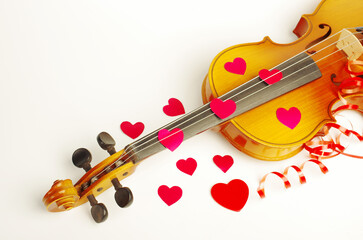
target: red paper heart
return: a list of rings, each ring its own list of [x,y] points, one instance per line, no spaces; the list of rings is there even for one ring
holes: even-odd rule
[[[176,128],[169,132],[167,129],[163,129],[158,132],[158,136],[159,142],[171,151],[173,151],[182,143],[184,135],[182,130],[178,128]]]
[[[234,161],[232,157],[228,155],[223,156],[217,155],[213,157],[213,161],[217,166],[218,167],[225,173],[229,170],[229,168],[233,165]]]
[[[128,136],[133,139],[134,139],[141,135],[144,129],[144,124],[140,122],[135,123],[134,125],[127,121],[125,121],[121,123],[120,127],[123,132]]]
[[[274,69],[270,71],[266,69],[261,69],[259,73],[259,77],[268,84],[270,85],[275,83],[281,80],[283,76],[282,72],[276,69]]]
[[[228,99],[230,100],[223,101],[217,97],[210,102],[210,107],[213,112],[220,118],[222,119],[226,118],[235,112],[236,108],[236,103],[232,100]]]
[[[178,161],[177,161],[176,165],[179,170],[187,174],[192,176],[197,167],[197,163],[195,159],[191,158],[189,158],[185,160],[182,159]]]
[[[244,74],[246,70],[246,61],[242,58],[236,58],[232,61],[234,62],[229,62],[225,63],[224,67],[227,71],[235,74],[244,75]]]
[[[178,99],[174,98],[170,98],[168,101],[169,104],[163,107],[163,111],[166,115],[171,116],[176,116],[184,114],[185,112],[183,105]]]
[[[177,202],[182,196],[182,190],[180,187],[176,186],[174,186],[170,188],[168,187],[169,186],[163,185],[158,188],[158,194],[161,199],[169,206],[170,206]]]
[[[213,198],[217,203],[226,208],[233,211],[240,211],[245,205],[248,199],[249,194],[249,190],[247,184],[243,181],[239,179],[235,179],[226,184],[222,183],[218,183],[213,186],[211,190],[211,194]]]
[[[287,110],[283,108],[278,108],[276,112],[276,115],[279,121],[283,124],[291,129],[294,129],[299,123],[301,119],[301,113],[298,108],[294,107],[293,107],[288,110]]]

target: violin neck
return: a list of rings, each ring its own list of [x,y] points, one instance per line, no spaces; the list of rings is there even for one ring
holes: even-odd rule
[[[191,112],[184,115],[172,122],[156,130],[142,138],[125,147],[125,153],[132,162],[137,163],[150,156],[165,149],[165,147],[159,142],[158,133],[161,129],[166,129],[170,131],[177,128],[183,131],[184,136],[184,140],[209,129],[233,118],[239,115],[282,95],[321,77],[321,73],[314,61],[307,53],[301,53],[279,65],[274,68],[280,70],[283,75],[283,80],[279,82],[269,85],[260,79],[258,76],[227,93],[219,97],[223,101],[230,99],[234,101],[237,107],[235,112],[225,119],[221,119],[214,114],[210,108],[210,104],[208,103]]]
[[[132,143],[125,147],[125,151],[128,158],[135,163],[137,163],[146,158],[165,149],[165,147],[160,143],[158,138],[158,134],[161,129],[166,129],[170,131],[176,128],[182,130],[184,136],[183,141],[195,135],[211,128],[227,120],[228,119],[221,119],[215,116],[211,110],[208,103],[190,112],[183,115],[174,121],[152,132],[138,140]]]

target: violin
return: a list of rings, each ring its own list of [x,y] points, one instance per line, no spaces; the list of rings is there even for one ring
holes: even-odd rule
[[[293,32],[299,39],[289,44],[277,44],[268,37],[259,42],[235,45],[220,52],[211,63],[208,73],[202,84],[202,96],[204,105],[182,116],[176,120],[127,145],[123,150],[117,152],[114,147],[116,143],[108,133],[102,132],[96,137],[100,146],[111,155],[95,166],[91,167],[91,153],[85,148],[78,149],[73,153],[72,160],[75,166],[82,168],[87,172],[74,185],[70,179],[55,181],[50,190],[44,195],[43,202],[49,212],[67,211],[89,201],[91,205],[91,214],[96,222],[104,222],[108,215],[107,208],[96,200],[96,196],[113,186],[115,190],[115,201],[121,207],[127,207],[133,202],[133,195],[130,189],[121,185],[120,180],[132,174],[138,164],[148,157],[165,149],[165,142],[178,136],[183,141],[210,128],[218,131],[237,149],[255,158],[265,160],[281,160],[289,158],[301,151],[304,143],[313,138],[325,124],[336,122],[331,110],[342,104],[337,93],[338,79],[346,79],[351,75],[345,70],[349,61],[362,60],[363,48],[363,20],[361,16],[363,9],[363,0],[323,0],[312,14],[302,16]],[[363,108],[363,92],[347,93],[342,97]],[[213,103],[222,111],[230,109],[227,102],[232,103],[233,112],[223,116],[213,109]],[[160,138],[161,130],[169,133]],[[360,68],[355,72],[363,72]]]

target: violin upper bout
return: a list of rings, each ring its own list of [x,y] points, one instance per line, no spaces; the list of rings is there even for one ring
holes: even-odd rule
[[[67,180],[56,180],[53,184],[51,188],[45,195],[43,198],[43,202],[49,212],[55,212],[66,211],[72,209],[80,198],[76,189],[73,185],[71,180],[69,179],[65,179]]]

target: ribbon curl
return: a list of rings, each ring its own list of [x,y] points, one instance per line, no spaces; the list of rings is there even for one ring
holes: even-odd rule
[[[330,139],[326,141],[322,140],[318,141],[314,140],[308,142],[304,144],[304,148],[309,152],[311,157],[315,159],[322,159],[331,158],[336,156],[340,154],[354,158],[363,159],[363,156],[349,154],[345,152],[347,146],[343,146],[340,139],[342,134],[346,135],[347,137],[354,136],[361,142],[363,142],[363,136],[360,134],[352,130],[349,130],[335,123],[327,123],[323,128],[323,135],[320,131],[320,135],[321,135]],[[346,110],[353,110],[358,112],[363,113],[362,106],[355,104],[350,104],[345,97],[361,92],[363,89],[363,72],[358,72],[351,70],[355,66],[363,66],[363,61],[353,60],[355,61],[348,61],[345,70],[349,73],[351,77],[342,81],[340,85],[339,84],[338,96],[340,100],[344,105],[340,106],[332,111],[333,116],[336,116],[339,111]],[[335,138],[330,134],[331,127],[337,130],[341,133]],[[344,96],[343,94],[348,94]],[[363,98],[362,101],[363,104]]]
[[[326,174],[328,171],[327,167],[320,161],[323,159],[331,158],[341,154],[354,158],[363,159],[363,156],[350,154],[345,152],[347,146],[343,146],[340,139],[342,134],[348,137],[354,136],[358,141],[363,142],[363,136],[355,131],[347,129],[336,123],[328,123],[323,127],[323,131],[321,131],[314,137],[325,137],[329,140],[311,140],[304,144],[304,148],[310,153],[311,159],[303,163],[300,168],[294,165],[287,167],[282,174],[278,172],[271,172],[267,174],[261,179],[257,192],[261,198],[265,198],[265,190],[264,186],[266,179],[269,174],[274,174],[280,177],[283,181],[286,189],[292,186],[291,185],[287,178],[288,169],[293,168],[298,173],[300,182],[302,184],[306,183],[306,179],[302,171],[302,170],[307,162],[312,162],[318,165],[322,173]],[[349,73],[351,77],[341,82],[338,89],[338,96],[343,105],[338,107],[332,111],[333,116],[336,116],[339,111],[346,110],[353,110],[363,114],[363,104],[355,104],[349,103],[346,97],[363,91],[363,72],[357,72],[352,70],[352,67],[363,66],[363,61],[356,61],[348,61],[345,70]],[[338,130],[340,134],[335,139],[331,134],[329,130],[333,128]]]
[[[288,180],[285,175],[278,172],[269,172],[271,173],[267,173],[261,180],[259,186],[257,190],[258,193],[261,198],[265,198],[265,191],[264,184],[268,175],[273,174],[277,175],[279,177],[283,180],[285,188],[287,189],[291,187],[291,185],[289,181]]]
[[[290,168],[294,169],[298,174],[299,176],[299,180],[301,184],[305,184],[306,182],[306,178],[302,171],[302,170],[305,166],[306,163],[310,162],[314,163],[318,165],[322,173],[326,174],[328,171],[327,167],[320,161],[315,159],[310,159],[302,164],[300,167],[293,165],[286,167],[283,173],[275,172],[271,172],[265,175],[261,180],[258,187],[257,191],[260,197],[261,198],[265,198],[265,188],[264,186],[267,176],[271,174],[275,174],[283,180],[285,188],[287,189],[291,187],[291,183],[289,181],[287,177],[288,172]]]

